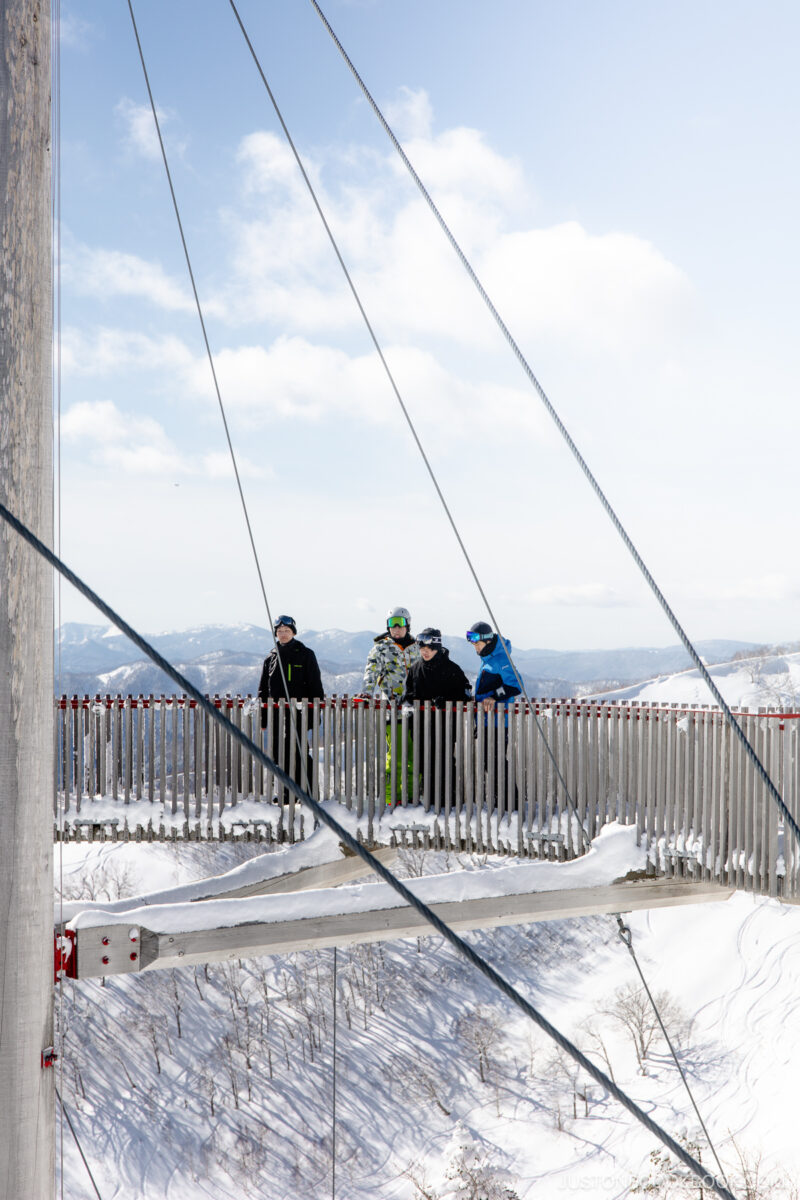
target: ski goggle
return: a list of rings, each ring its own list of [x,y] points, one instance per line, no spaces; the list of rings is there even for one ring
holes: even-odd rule
[[[491,636],[490,634],[484,634],[470,630],[466,634],[466,640],[472,644],[489,640]]]
[[[274,622],[274,627],[277,631],[278,627],[282,625],[287,626],[294,626],[296,623],[293,617],[284,614],[277,617]]]
[[[387,621],[387,628],[391,629],[392,628],[406,627],[410,624],[407,619],[403,617],[398,616],[396,617],[389,617]]]
[[[418,635],[417,640],[419,645],[437,649],[441,647],[442,643],[440,637],[436,637],[423,635],[422,636]]]

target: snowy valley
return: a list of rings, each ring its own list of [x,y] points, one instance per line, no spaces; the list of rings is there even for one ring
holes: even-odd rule
[[[577,1195],[607,1200],[644,1195],[667,1199],[708,1195],[638,1124],[436,936],[257,959],[62,984],[55,1005],[63,1040],[58,1083],[102,1200],[192,1200],[248,1196],[265,1200],[368,1200],[550,1200]],[[739,892],[731,900],[626,916],[636,951],[734,1194],[741,1200],[796,1200],[800,1194],[800,1157],[792,1099],[800,1042],[800,911]],[[653,1117],[714,1171],[717,1165],[650,1009],[613,916],[546,922],[466,935],[478,950]],[[112,901],[219,873],[260,851],[255,845],[68,845],[56,850],[56,876],[63,898]],[[713,667],[714,679],[731,705],[793,704],[800,655],[764,652]],[[498,870],[491,857],[401,851],[397,872],[408,877]],[[661,677],[629,686],[626,698],[706,703],[695,672],[666,668]],[[65,1194],[76,1199],[95,1195],[67,1124],[61,1123]]]

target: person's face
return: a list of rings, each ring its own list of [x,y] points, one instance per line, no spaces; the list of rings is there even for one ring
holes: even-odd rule
[[[280,645],[286,645],[293,639],[294,633],[290,627],[282,624],[276,628],[276,639]]]
[[[405,636],[408,631],[408,625],[394,625],[389,628],[389,632],[391,637],[396,640],[400,640]]]
[[[477,654],[480,655],[487,644],[485,641],[480,641],[471,643],[474,647]]]
[[[436,647],[422,644],[420,647],[420,653],[423,661],[428,662],[436,655],[438,651]]]

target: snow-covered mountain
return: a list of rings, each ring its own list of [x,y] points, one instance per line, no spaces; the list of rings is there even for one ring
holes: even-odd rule
[[[800,702],[800,650],[795,648],[788,651],[764,649],[754,654],[740,654],[734,660],[709,667],[709,672],[722,696],[730,706],[746,706],[752,709],[764,706],[797,706]],[[714,704],[711,693],[696,668],[661,675],[634,685],[606,692],[604,698],[669,703]]]
[[[631,648],[603,651],[561,651],[514,649],[514,657],[531,695],[567,697],[637,683],[659,674],[676,672],[689,665],[689,659],[681,646],[661,648]],[[106,626],[65,624],[56,643],[56,690],[65,694],[129,693],[137,695],[172,693],[175,686],[125,638]],[[200,689],[212,694],[256,692],[261,665],[272,644],[269,632],[261,626],[247,625],[210,625],[179,632],[156,634],[148,640]],[[319,657],[326,693],[349,694],[360,689],[364,665],[375,634],[369,631],[300,630],[298,635]],[[711,662],[725,661],[736,653],[753,648],[751,644],[732,641],[714,640],[698,643],[700,653]],[[454,660],[473,678],[478,667],[475,653],[463,637],[445,636],[444,640]]]

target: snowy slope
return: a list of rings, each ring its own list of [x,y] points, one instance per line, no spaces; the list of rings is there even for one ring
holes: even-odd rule
[[[574,1194],[604,1200],[643,1195],[674,1198],[699,1194],[661,1154],[651,1135],[594,1084],[587,1089],[570,1062],[436,937],[339,950],[337,954],[336,1193],[340,1200],[480,1200],[554,1200]],[[333,951],[323,951],[64,986],[59,1019],[65,1034],[60,1085],[104,1200],[259,1197],[265,1200],[303,1200],[330,1195],[333,1117]],[[793,1099],[800,1039],[800,909],[739,894],[728,902],[630,915],[634,948],[659,1003],[735,1196],[753,1200],[798,1200],[800,1150]],[[676,1069],[658,1036],[640,1065],[621,1022],[623,989],[637,989],[639,980],[612,918],[596,917],[474,933],[469,938],[557,1027],[572,1038],[671,1134],[687,1141],[706,1163],[714,1163]],[[66,895],[105,900],[167,887],[228,869],[252,847],[67,845],[56,866]],[[712,673],[731,705],[794,701],[800,654],[772,654],[714,667]],[[625,691],[629,698],[705,703],[696,672],[683,672]],[[408,852],[401,865],[408,875],[496,870],[491,860]],[[67,1131],[64,1139],[66,1195],[89,1196],[86,1173]]]
[[[244,962],[66,985],[60,1015],[65,1034],[62,1090],[103,1196],[123,1200],[252,1197],[302,1199],[330,1195],[333,1021],[333,951]],[[345,949],[337,953],[337,1195],[348,1200],[457,1196],[455,1178],[481,1164],[498,1189],[487,1196],[548,1200],[572,1193],[606,1199],[627,1196],[648,1174],[654,1140],[594,1084],[587,1097],[569,1062],[436,938]],[[732,1171],[738,1154],[800,1179],[800,1156],[792,1096],[800,1027],[793,1019],[800,1001],[800,911],[740,895],[729,902],[634,915],[629,921],[643,968],[654,991],[664,991],[686,1016],[669,1020],[706,1123]],[[640,1073],[630,1039],[611,1014],[618,989],[638,983],[613,919],[597,917],[473,934],[470,940],[561,1029],[589,1049],[603,1038],[618,1083],[674,1134],[697,1136],[697,1121],[663,1044],[654,1044]],[[65,877],[69,893],[87,876],[104,895],[165,886],[232,865],[236,847],[66,847]],[[67,1195],[88,1196],[86,1175],[67,1131],[65,1143]],[[454,856],[408,854],[406,872],[449,872],[461,866]],[[791,1194],[773,1181],[765,1194],[780,1200]],[[464,858],[461,865],[483,871],[493,866]]]
[[[800,704],[800,652],[785,653],[764,651],[759,654],[707,667],[709,672],[726,702],[733,706],[746,706],[756,710],[759,706],[794,706]],[[714,702],[706,684],[696,669],[661,676],[632,686],[603,693],[605,699],[636,700],[671,703],[710,704]]]

